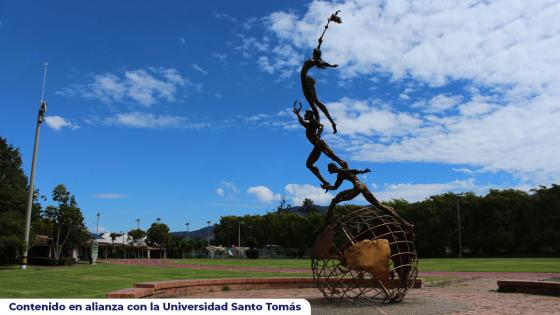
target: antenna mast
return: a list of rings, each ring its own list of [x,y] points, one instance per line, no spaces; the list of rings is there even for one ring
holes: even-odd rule
[[[44,120],[44,116],[47,109],[47,103],[44,99],[47,69],[48,63],[44,63],[44,70],[40,106],[38,113],[37,123],[36,127],[33,154],[30,177],[29,186],[26,214],[26,221],[24,241],[24,246],[21,265],[21,269],[27,269],[27,261],[28,251],[30,247],[30,230],[32,209],[34,197],[34,183],[36,164],[38,149],[38,145],[40,130],[41,125]]]

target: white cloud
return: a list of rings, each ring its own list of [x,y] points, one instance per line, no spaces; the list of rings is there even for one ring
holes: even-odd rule
[[[216,189],[216,194],[219,196],[224,196],[225,192],[223,188],[221,187],[220,187]]]
[[[181,37],[180,39],[179,37],[179,40],[182,45],[186,45],[186,41],[185,38]]]
[[[334,196],[329,192],[326,193],[325,190],[319,187],[307,184],[302,185],[298,184],[287,184],[285,187],[285,191],[287,192],[288,196],[292,201],[292,205],[302,205],[305,198],[313,200],[315,204],[320,205],[329,205],[331,201]]]
[[[199,72],[205,75],[209,74],[208,73],[205,69],[201,67],[197,64],[192,64],[193,69],[194,69]]]
[[[376,197],[381,200],[386,201],[394,199],[404,199],[410,202],[421,201],[431,196],[451,192],[467,192],[484,193],[488,191],[488,186],[477,186],[474,179],[469,179],[467,180],[458,180],[449,182],[441,183],[411,184],[413,183],[385,184],[383,190],[375,192]]]
[[[462,98],[461,96],[449,96],[442,94],[440,94],[433,97],[428,101],[418,101],[412,105],[412,108],[420,108],[424,111],[428,113],[437,113],[444,112],[451,109],[460,103]]]
[[[236,186],[233,182],[223,181],[220,184],[220,188],[219,186],[216,190],[217,195],[220,196],[224,196],[227,194],[225,193],[231,194],[236,193],[238,192],[238,188]]]
[[[182,77],[176,69],[170,68],[149,68],[125,71],[122,75],[108,73],[95,75],[92,82],[84,85],[78,84],[62,89],[56,93],[65,96],[72,96],[79,95],[85,98],[97,99],[104,103],[127,101],[132,101],[145,107],[149,107],[161,100],[170,102],[176,100],[176,95],[179,88],[186,86],[192,86],[198,89],[197,85]]]
[[[214,53],[213,56],[221,62],[224,62],[226,60],[227,56],[228,55],[224,54]]]
[[[51,128],[57,131],[61,130],[63,128],[77,129],[79,126],[72,123],[64,118],[63,117],[54,115],[55,116],[46,116],[44,119],[45,123]]]
[[[560,53],[560,24],[556,21],[560,13],[560,3],[553,1],[512,1],[508,0],[486,1],[368,1],[347,0],[343,1],[312,1],[303,16],[285,12],[274,12],[264,19],[273,38],[266,41],[268,48],[264,53],[254,52],[263,71],[283,74],[297,71],[304,56],[308,58],[327,17],[340,8],[343,24],[330,26],[322,46],[324,60],[341,65],[337,70],[345,80],[380,72],[389,74],[393,83],[404,78],[424,85],[423,90],[433,93],[427,100],[417,99],[416,108],[395,107],[375,101],[332,102],[326,105],[331,108],[343,139],[339,141],[354,159],[366,161],[419,161],[466,165],[490,172],[505,171],[524,181],[543,184],[560,180],[560,164],[555,162],[560,154],[560,134],[556,127],[560,118]],[[437,90],[445,87],[444,94]]]
[[[94,198],[99,199],[123,199],[128,197],[127,195],[116,193],[99,193],[101,194],[97,194],[93,195]]]
[[[114,116],[106,118],[104,122],[110,125],[119,125],[128,127],[145,128],[155,129],[170,128],[199,129],[209,126],[207,123],[190,123],[185,117],[169,115],[160,115],[151,113],[139,112],[128,112],[126,113],[119,113]]]
[[[224,187],[232,192],[238,192],[238,188],[236,186],[233,182],[223,181],[221,183],[223,187]]]
[[[257,198],[261,202],[269,204],[273,202],[273,201],[277,201],[281,199],[281,195],[273,193],[268,187],[260,185],[261,186],[256,186],[248,188],[247,193],[254,194]]]
[[[422,120],[410,114],[402,112],[398,112],[380,104],[372,104],[366,101],[344,98],[339,101],[330,103],[328,105],[329,110],[335,118],[340,134],[345,135],[352,135],[359,134],[367,136],[371,136],[375,134],[392,135],[401,135],[406,134],[422,124]]]
[[[452,171],[463,173],[469,175],[474,175],[475,173],[476,172],[468,168],[452,168]]]

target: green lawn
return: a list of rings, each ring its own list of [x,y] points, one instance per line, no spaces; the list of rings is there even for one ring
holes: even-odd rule
[[[130,287],[137,282],[182,279],[253,277],[309,277],[310,273],[247,272],[237,271],[207,270],[194,270],[186,268],[170,268],[139,266],[132,266],[104,263],[93,266],[83,264],[70,267],[32,267],[25,271],[14,268],[0,267],[0,298],[16,297],[25,298],[46,298],[53,297],[76,298],[85,298],[104,297],[106,293],[118,289]],[[420,259],[420,271],[498,271],[521,272],[560,272],[560,258],[469,258],[465,259]],[[296,268],[310,268],[310,262],[306,259],[261,259],[257,260],[237,259],[188,259],[174,261],[178,263],[212,265],[245,266]],[[424,277],[427,282],[447,279],[447,277]]]
[[[560,258],[465,258],[461,259],[456,258],[440,259],[419,259],[419,271],[470,271],[493,272],[537,272],[560,273]]]
[[[203,270],[194,270],[186,268],[164,268],[140,266],[130,266],[104,263],[95,266],[85,265],[80,265],[69,267],[31,267],[27,270],[20,270],[16,268],[0,268],[0,298],[14,297],[19,298],[46,298],[53,297],[76,298],[95,298],[104,297],[106,293],[119,289],[131,287],[134,283],[148,281],[179,279],[224,278],[255,277],[310,277],[309,273],[284,273],[250,272]]]
[[[419,271],[477,271],[510,272],[560,272],[560,258],[464,258],[460,259],[456,258],[435,258],[430,259],[419,259]],[[277,268],[310,268],[310,263],[308,259],[259,259],[255,260],[241,259],[186,259],[184,260],[173,260],[177,263],[207,265],[238,266],[251,266]]]

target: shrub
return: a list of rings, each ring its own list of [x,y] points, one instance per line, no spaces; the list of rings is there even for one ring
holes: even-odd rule
[[[259,257],[259,252],[256,248],[247,249],[245,253],[248,259],[258,259]]]
[[[28,257],[28,263],[29,265],[50,266],[55,266],[59,265],[70,266],[74,264],[74,259],[71,257],[67,257],[61,258],[57,261],[55,258],[41,257]]]

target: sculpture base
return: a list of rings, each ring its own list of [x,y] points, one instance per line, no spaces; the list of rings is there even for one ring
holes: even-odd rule
[[[329,301],[337,303],[347,302],[356,303],[391,303],[403,301],[407,291],[415,284],[418,271],[414,237],[403,224],[382,210],[372,207],[366,207],[351,211],[344,215],[332,225],[327,227],[316,240],[312,258],[312,269],[315,282],[317,287]]]

